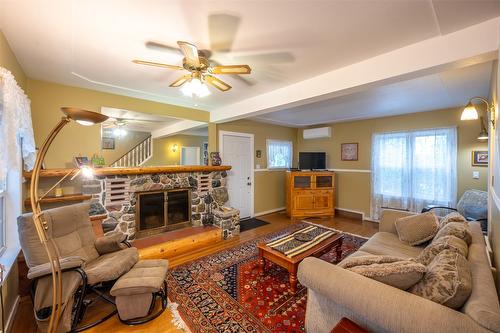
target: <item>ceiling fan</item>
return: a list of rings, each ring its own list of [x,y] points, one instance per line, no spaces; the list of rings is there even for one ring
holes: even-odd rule
[[[210,51],[200,50],[194,45],[190,43],[182,41],[177,42],[184,57],[182,66],[171,65],[135,59],[133,62],[139,64],[160,67],[175,70],[188,70],[190,74],[182,76],[169,85],[172,87],[179,87],[184,86],[180,89],[185,95],[203,97],[211,94],[205,83],[214,87],[224,92],[232,88],[230,85],[211,74],[221,75],[219,74],[251,74],[251,69],[249,65],[214,65],[209,61]]]

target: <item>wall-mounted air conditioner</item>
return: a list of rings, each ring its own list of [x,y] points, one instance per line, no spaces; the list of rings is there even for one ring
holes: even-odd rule
[[[326,138],[330,138],[332,130],[331,127],[322,127],[320,128],[304,129],[303,132],[303,139],[311,139]]]

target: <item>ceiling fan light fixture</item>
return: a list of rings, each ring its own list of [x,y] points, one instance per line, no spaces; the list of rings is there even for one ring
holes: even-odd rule
[[[121,138],[127,135],[127,131],[125,129],[118,127],[114,129],[113,132],[114,137],[119,138]]]
[[[191,97],[195,96],[201,98],[210,95],[210,92],[207,86],[200,79],[195,77],[196,78],[193,78],[182,86],[181,91],[185,96]]]

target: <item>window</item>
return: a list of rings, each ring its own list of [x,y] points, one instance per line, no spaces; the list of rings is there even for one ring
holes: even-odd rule
[[[4,181],[0,180],[0,254],[2,254],[5,249],[5,231],[6,211],[6,203],[5,188]]]
[[[292,148],[293,146],[291,141],[284,141],[268,139],[267,142],[267,169],[280,168],[290,168],[292,165]]]
[[[454,206],[456,199],[456,188],[457,178],[456,173],[457,153],[456,128],[441,128],[425,130],[374,134],[372,145],[372,217],[378,219],[381,207],[405,209],[418,213],[425,205],[432,204]]]

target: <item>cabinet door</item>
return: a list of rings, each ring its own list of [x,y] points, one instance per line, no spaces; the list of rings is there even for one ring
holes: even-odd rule
[[[332,188],[333,186],[333,176],[329,175],[325,175],[323,176],[317,176],[315,177],[316,183],[316,188]]]
[[[314,208],[317,209],[332,209],[333,207],[333,196],[332,192],[328,191],[317,191],[317,192],[314,196]]]
[[[314,197],[311,193],[305,192],[307,193],[299,193],[295,194],[294,201],[294,209],[299,210],[310,210],[314,208]]]
[[[311,176],[294,176],[293,179],[293,184],[294,188],[311,188]]]

